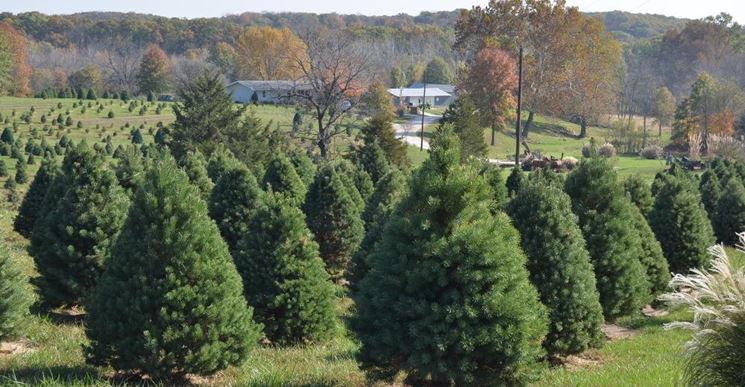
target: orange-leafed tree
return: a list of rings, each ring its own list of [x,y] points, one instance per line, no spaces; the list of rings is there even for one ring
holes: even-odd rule
[[[137,76],[137,81],[140,92],[145,94],[150,93],[159,93],[165,91],[168,85],[169,70],[170,68],[168,56],[159,46],[153,44],[147,48],[142,58]]]
[[[495,134],[498,129],[504,127],[509,120],[515,105],[515,91],[517,87],[517,71],[515,61],[507,51],[492,47],[483,47],[475,56],[472,62],[467,69],[465,75],[460,83],[460,89],[468,93],[478,110],[481,124],[492,128],[491,145],[495,145]]]
[[[28,43],[26,38],[23,34],[10,24],[6,22],[0,22],[0,82],[2,82],[2,93],[21,97],[31,95],[31,83],[30,83],[32,71],[28,59]]]
[[[278,29],[266,26],[264,27],[252,27],[245,30],[239,35],[236,50],[236,75],[243,79],[268,80],[296,80],[302,75],[296,66],[295,59],[303,56],[305,49],[305,44],[297,35],[287,28]]]
[[[709,133],[724,136],[730,136],[734,134],[735,128],[735,117],[733,112],[728,110],[724,110],[713,114],[710,120],[709,127]]]

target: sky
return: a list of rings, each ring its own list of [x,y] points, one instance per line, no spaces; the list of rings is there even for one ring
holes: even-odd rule
[[[377,15],[389,15],[404,13],[415,15],[422,11],[452,10],[458,8],[469,8],[474,5],[485,5],[489,0],[199,0],[30,0],[0,0],[0,12],[16,12],[37,11],[49,14],[66,14],[87,11],[113,11],[147,13],[175,17],[211,17],[242,13],[247,11],[260,12],[264,11],[277,12],[281,11]],[[724,12],[730,13],[739,23],[745,23],[745,0],[567,0],[567,4],[577,6],[583,11],[603,11],[620,10],[638,13],[653,13],[686,18],[700,18]]]

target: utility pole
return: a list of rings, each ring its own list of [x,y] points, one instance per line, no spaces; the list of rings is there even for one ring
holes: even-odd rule
[[[523,48],[521,44],[519,49],[518,72],[518,85],[517,108],[516,133],[515,137],[516,141],[515,156],[515,168],[520,167],[520,161],[519,163],[520,153],[521,127],[522,89]]]
[[[426,71],[423,76],[424,85],[423,90],[423,96],[422,101],[420,105],[422,112],[421,122],[420,145],[420,151],[423,151],[424,128],[425,117],[424,114],[426,103],[426,94],[427,82]]]

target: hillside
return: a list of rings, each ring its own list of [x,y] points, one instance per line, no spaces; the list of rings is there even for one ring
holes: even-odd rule
[[[683,28],[690,19],[686,19],[654,14],[639,14],[620,11],[605,12],[585,13],[589,16],[601,18],[604,22],[606,30],[612,32],[618,40],[624,43],[630,43],[636,40],[653,38],[659,36],[672,29],[678,29]]]

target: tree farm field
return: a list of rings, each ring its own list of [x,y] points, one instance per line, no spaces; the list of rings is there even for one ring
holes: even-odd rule
[[[690,332],[662,329],[665,322],[690,319],[686,311],[674,311],[666,316],[647,317],[642,315],[619,319],[618,325],[632,330],[631,337],[609,340],[602,348],[589,351],[566,361],[566,365],[547,367],[533,384],[539,386],[653,385],[664,386],[678,385],[683,371],[682,345],[690,336]],[[87,342],[81,317],[71,310],[57,310],[49,313],[33,312],[26,325],[24,339],[13,343],[14,350],[0,349],[0,385],[87,386],[125,385],[128,381],[116,379],[112,370],[93,367],[86,364],[82,349]],[[336,306],[339,323],[332,338],[312,345],[280,348],[269,346],[258,347],[243,365],[229,368],[211,377],[190,379],[195,385],[300,386],[361,386],[367,383],[355,360],[355,354],[358,348],[343,323],[350,314],[351,302],[342,289],[338,287],[339,300]],[[12,127],[16,121],[15,137],[27,139],[35,132],[37,141],[43,136],[53,145],[65,134],[76,141],[84,139],[90,144],[103,143],[110,134],[114,146],[131,143],[130,130],[143,125],[142,133],[145,143],[153,143],[151,129],[161,121],[165,126],[174,120],[170,103],[162,103],[160,114],[155,113],[157,103],[140,102],[148,107],[143,116],[138,113],[139,106],[130,113],[129,103],[116,100],[81,101],[87,110],[82,114],[78,99],[39,99],[2,97],[0,101],[0,112],[4,119],[10,117],[5,126]],[[20,262],[23,270],[30,275],[36,275],[32,258],[26,252],[28,241],[13,231],[12,223],[18,206],[4,199],[0,211],[0,236],[8,247],[12,258]],[[558,157],[561,153],[577,157],[585,140],[559,137],[538,128],[531,133],[531,146]],[[616,167],[622,175],[637,173],[651,177],[664,167],[664,162],[656,160],[642,160],[638,157],[624,156],[618,158]],[[250,107],[263,122],[291,126],[293,109],[274,106]],[[41,114],[47,114],[49,122],[69,109],[74,125],[60,129],[50,123],[48,132],[42,131]],[[506,154],[515,146],[508,133],[498,133],[498,147],[490,149],[491,155]],[[427,154],[409,146],[412,163],[418,166]],[[35,111],[30,123],[21,122],[20,116],[33,106]],[[3,155],[10,177],[14,175],[15,162]],[[27,167],[28,175],[33,177],[40,163],[40,159]],[[598,138],[603,138],[603,128],[590,128],[590,134]],[[18,185],[17,191],[22,198],[31,182]],[[96,112],[97,101],[105,107],[100,113]],[[393,383],[401,386],[401,375]],[[738,265],[745,260],[737,256]],[[114,118],[107,117],[109,111],[113,112]],[[76,127],[79,120],[83,128]],[[0,178],[1,184],[8,178]]]

